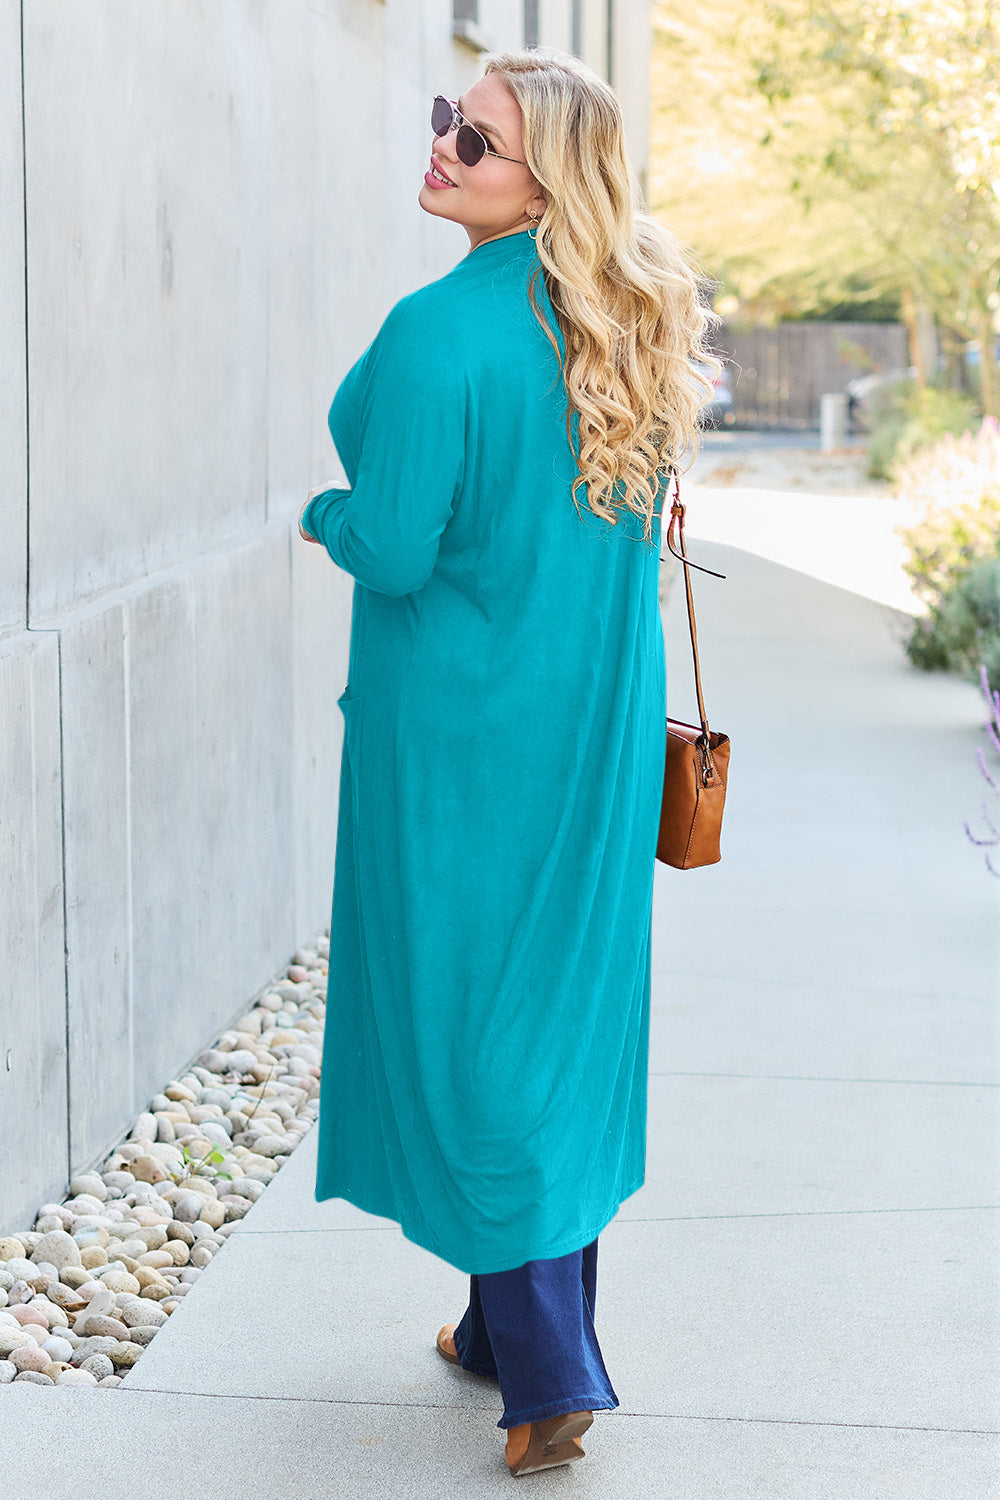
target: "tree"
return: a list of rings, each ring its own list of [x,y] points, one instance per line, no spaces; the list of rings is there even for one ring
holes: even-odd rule
[[[651,204],[687,242],[695,246],[726,297],[736,298],[756,321],[774,321],[783,316],[800,316],[843,301],[870,300],[897,289],[878,240],[861,220],[844,213],[839,203],[794,192],[796,168],[773,134],[768,103],[758,91],[746,61],[733,44],[734,13],[706,7],[696,11],[678,1],[655,6],[652,53],[653,112],[650,187]]]
[[[804,303],[853,278],[903,294],[915,342],[923,303],[939,322],[980,345],[984,409],[1000,412],[994,345],[996,312],[1000,304],[1000,92],[996,80],[1000,43],[1000,14],[988,0],[738,0],[724,16],[680,20],[677,1],[658,6],[654,34],[654,86],[666,126],[687,115],[678,137],[686,181],[669,180],[662,204],[680,233],[687,235],[743,294],[758,299],[772,284]],[[724,169],[711,181],[712,152],[705,150],[706,132]],[[665,172],[677,162],[672,138],[663,159]],[[683,78],[684,90],[670,98],[669,75]],[[691,234],[688,214],[704,213]]]
[[[815,192],[822,184],[835,183],[840,200],[862,212],[899,271],[947,324],[980,344],[984,409],[1000,413],[993,316],[1000,305],[1000,90],[996,81],[1000,53],[1000,15],[989,0],[791,0],[772,0],[744,12],[737,44],[756,72],[756,81],[790,147],[802,183]],[[812,129],[819,100],[828,119],[826,150],[816,157],[795,147],[801,106]]]

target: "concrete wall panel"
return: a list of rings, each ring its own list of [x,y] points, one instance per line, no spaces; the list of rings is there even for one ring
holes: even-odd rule
[[[113,1145],[134,1095],[132,1063],[131,924],[130,920],[128,744],[126,710],[128,668],[124,605],[119,601],[65,625],[61,632],[61,668],[66,856],[67,965],[70,1077],[70,1166],[80,1170],[101,1147]]]
[[[301,500],[310,487],[337,482],[340,470],[325,421],[337,384],[375,336],[382,318],[396,299],[391,289],[406,247],[405,212],[398,213],[390,231],[385,208],[396,172],[397,148],[387,154],[385,60],[368,35],[372,18],[357,14],[344,26],[327,23],[318,15],[311,17],[310,40],[315,88],[315,114],[308,147],[311,177],[309,191],[313,211],[312,278],[315,294],[308,355],[313,367],[309,465]],[[382,7],[369,6],[362,8],[373,13]]]
[[[189,1056],[194,1044],[187,1041],[191,1012],[201,1005],[208,1011],[219,969],[205,971],[198,948],[198,905],[202,902],[198,781],[198,712],[196,668],[195,588],[186,573],[178,573],[129,601],[126,618],[129,658],[128,734],[130,745],[128,792],[132,818],[131,862],[133,1003],[137,1022],[134,1050],[143,1056],[134,1076],[137,1096],[143,1091],[142,1072],[158,1073],[161,1085],[171,1073],[173,1059]]]
[[[26,487],[27,483],[23,220],[22,123],[20,73],[20,0],[0,0],[0,58],[4,59],[0,81],[0,340],[0,512],[0,634],[23,630],[26,623]]]
[[[291,551],[294,699],[294,768],[296,852],[295,931],[309,933],[328,923],[330,917],[336,841],[343,717],[335,702],[346,686],[353,580],[333,564],[324,549],[294,540]]]
[[[45,395],[31,407],[30,621],[38,623],[102,590],[113,588],[253,529],[264,513],[267,244],[264,207],[272,107],[258,5],[184,0],[166,8],[132,0],[82,0],[74,6],[32,3],[24,11],[29,283],[38,293],[29,299],[30,386]]]
[[[564,51],[570,51],[572,42],[572,0],[540,0],[539,6],[540,24],[540,39],[544,45],[557,48]]]
[[[592,68],[607,78],[608,46],[608,4],[614,4],[613,0],[585,0],[582,7],[581,28],[582,35],[581,58]]]
[[[192,1047],[203,1044],[206,1012],[224,1024],[288,955],[295,944],[294,911],[293,663],[288,530],[284,525],[267,528],[249,545],[215,560],[191,574],[195,593],[195,681],[197,720],[199,887],[197,945],[201,975],[213,976],[217,995],[210,1010],[200,1003],[190,1018]]]
[[[293,911],[295,894],[292,765],[292,670],[287,529],[269,528],[251,544],[209,559],[131,600],[128,607],[131,843],[134,1003],[134,1105],[140,1105],[239,1008],[294,946]]]
[[[270,250],[267,278],[267,516],[299,513],[309,487],[309,455],[314,433],[323,420],[314,399],[315,326],[316,290],[314,277],[317,218],[330,215],[322,185],[313,179],[316,94],[324,81],[310,65],[310,36],[317,26],[325,37],[331,25],[309,15],[306,25],[288,27],[273,7],[267,41],[274,96],[282,100],[282,128],[273,132],[270,152],[267,231]]]
[[[328,920],[333,881],[342,719],[336,703],[346,680],[352,582],[321,551],[298,540],[295,519],[310,487],[344,480],[325,422],[337,386],[401,296],[449,271],[469,250],[462,226],[433,220],[417,202],[431,147],[430,99],[437,90],[457,96],[481,74],[476,53],[453,42],[451,0],[402,5],[336,0],[0,0],[0,435],[4,456],[0,481],[0,1129],[9,1168],[0,1175],[0,1233],[27,1225],[40,1202],[61,1194],[69,1172],[97,1162],[161,1085],[214,1038],[304,937]],[[521,0],[483,0],[484,25],[498,49],[521,45]],[[569,0],[545,0],[541,41],[566,46]],[[22,151],[22,11],[26,138]],[[639,24],[641,2],[619,7]]]
[[[649,149],[651,20],[649,0],[616,0],[612,14],[612,76],[610,80],[618,95],[621,104],[629,156],[644,198],[648,195],[648,155]]]
[[[3,1144],[2,1211],[14,1221],[29,1222],[41,1202],[64,1189],[67,1160],[66,1030],[62,885],[58,635],[48,632],[11,638],[0,651],[0,967],[3,1000],[0,1006],[0,1140]]]
[[[490,47],[495,50],[503,50],[521,46],[523,37],[523,0],[479,0],[478,9],[480,30]]]
[[[66,622],[62,632],[72,1170],[81,1170],[104,1153],[155,1089],[218,1030],[286,957],[298,936],[328,921],[332,884],[342,723],[336,700],[345,683],[352,583],[321,551],[291,540],[287,526],[277,524],[249,544],[217,555]]]

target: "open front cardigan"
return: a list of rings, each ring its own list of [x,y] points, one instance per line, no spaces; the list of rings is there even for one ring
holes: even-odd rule
[[[570,496],[576,465],[565,431],[566,395],[554,351],[528,302],[528,276],[538,267],[537,297],[563,349],[532,236],[524,231],[476,246],[450,273],[400,300],[337,391],[328,422],[351,486],[315,496],[301,522],[355,581],[340,792],[315,1198],[338,1197],[399,1223],[407,1237],[465,1272],[483,1274],[565,1254],[591,1242],[644,1180],[652,885],[665,744],[665,667],[658,599],[659,519],[650,546],[631,512],[613,527]]]

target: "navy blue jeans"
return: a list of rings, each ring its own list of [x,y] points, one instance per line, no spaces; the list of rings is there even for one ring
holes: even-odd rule
[[[508,1428],[570,1411],[612,1409],[619,1404],[606,1370],[594,1327],[598,1240],[563,1257],[530,1261],[515,1270],[470,1277],[470,1305],[454,1333],[456,1352],[464,1369],[498,1380],[505,1408],[498,1427]]]

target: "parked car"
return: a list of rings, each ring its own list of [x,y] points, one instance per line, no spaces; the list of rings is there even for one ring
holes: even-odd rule
[[[712,429],[731,424],[735,419],[732,411],[733,399],[727,367],[723,364],[722,368],[714,378],[714,394],[702,407],[699,414],[700,425],[705,429]],[[693,366],[698,372],[711,378],[711,370],[709,366],[699,361],[692,361]]]
[[[872,406],[882,391],[895,384],[916,378],[916,368],[908,368],[874,372],[855,378],[846,386],[848,423],[857,430],[870,431]]]

